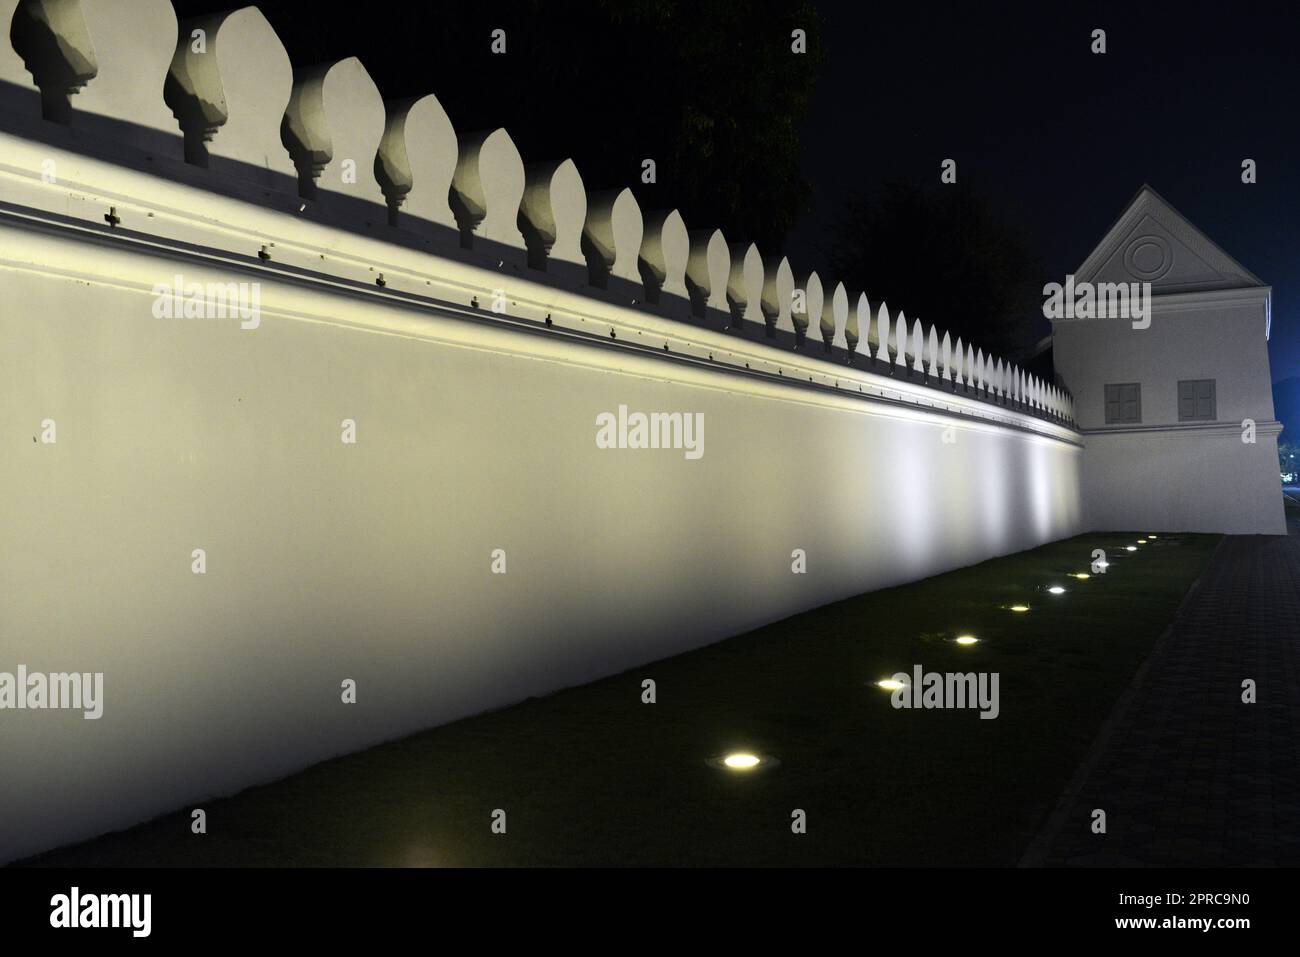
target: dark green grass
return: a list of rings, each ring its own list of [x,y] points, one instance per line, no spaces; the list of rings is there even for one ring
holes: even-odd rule
[[[829,605],[726,641],[589,684],[330,761],[278,782],[207,803],[209,834],[191,836],[188,810],[27,862],[46,865],[1010,865],[1016,862],[1084,755],[1104,719],[1205,565],[1218,536],[1162,536],[1131,556],[1121,549],[1137,535],[1095,533],[932,578]],[[1001,717],[980,721],[977,711],[899,711],[873,682],[919,663],[932,671],[999,671]],[[705,759],[738,747],[778,756],[781,766],[749,776],[708,767]],[[1086,570],[1094,546],[1108,549],[1109,573],[1078,582],[1065,573]],[[489,816],[495,807],[507,810],[508,834],[492,835]],[[657,681],[658,704],[641,704],[641,680]],[[807,834],[791,834],[791,811],[807,811]],[[964,649],[948,639],[968,630],[982,642]],[[1038,589],[1049,583],[1063,583],[1070,592],[1055,598]],[[1032,607],[1026,615],[1001,607],[1021,600]]]

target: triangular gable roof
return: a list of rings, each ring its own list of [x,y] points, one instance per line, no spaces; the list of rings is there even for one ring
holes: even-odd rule
[[[1148,185],[1144,184],[1076,273],[1076,282],[1151,282],[1153,294],[1261,287],[1266,285],[1194,226]]]

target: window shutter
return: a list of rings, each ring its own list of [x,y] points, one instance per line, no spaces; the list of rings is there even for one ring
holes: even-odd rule
[[[1214,408],[1214,382],[1209,379],[1198,383],[1196,401],[1196,418],[1213,419],[1215,415]]]
[[[1128,384],[1123,387],[1124,404],[1122,412],[1122,422],[1140,422],[1140,396],[1139,387],[1135,384]]]
[[[1140,383],[1122,383],[1120,384],[1105,384],[1104,389],[1104,403],[1105,421],[1110,424],[1133,423],[1141,423]]]
[[[1178,382],[1178,416],[1181,421],[1212,421],[1216,419],[1216,380],[1211,379],[1203,380],[1183,380]]]

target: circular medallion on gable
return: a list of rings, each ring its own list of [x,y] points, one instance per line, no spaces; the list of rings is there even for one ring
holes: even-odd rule
[[[1142,281],[1151,282],[1163,277],[1173,266],[1173,255],[1171,246],[1163,237],[1148,235],[1134,238],[1127,247],[1124,254],[1125,267],[1131,275]]]

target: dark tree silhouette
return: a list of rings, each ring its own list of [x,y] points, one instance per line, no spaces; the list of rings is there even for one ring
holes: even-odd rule
[[[955,184],[923,188],[910,183],[890,182],[874,198],[856,198],[833,229],[827,253],[832,278],[867,294],[874,308],[884,299],[893,315],[901,308],[911,320],[917,318],[996,354],[1008,355],[1027,348],[1041,331],[1041,293],[1044,271],[1021,230],[996,213],[992,204],[967,185]]]
[[[372,4],[350,9],[305,4],[298,0],[254,0],[276,29],[297,67],[358,55],[386,98],[436,93],[459,132],[506,127],[526,162],[573,157],[589,189],[632,187],[643,209],[679,208],[688,228],[722,227],[730,241],[750,240],[776,249],[808,200],[809,188],[798,166],[802,146],[797,133],[822,62],[817,11],[809,0],[517,0],[513,2]],[[230,8],[230,0],[175,0],[181,18]],[[792,53],[791,33],[797,28],[807,32],[807,54]],[[505,30],[506,53],[491,52],[492,30]],[[641,182],[644,159],[655,160],[655,184]]]

